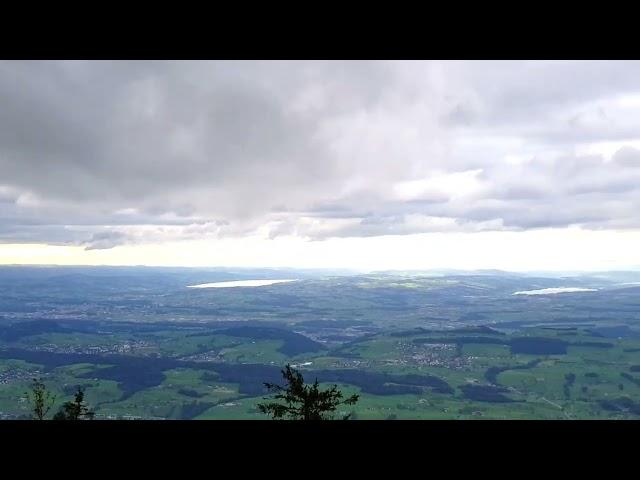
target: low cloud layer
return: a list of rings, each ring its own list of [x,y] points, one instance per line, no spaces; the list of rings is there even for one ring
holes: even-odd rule
[[[636,229],[640,221],[640,62],[133,62],[6,62],[0,66],[0,242],[81,245],[88,249],[104,249],[120,245],[259,234],[269,238],[290,234],[316,240],[334,237],[354,237],[452,231],[521,230],[578,225],[588,229]]]

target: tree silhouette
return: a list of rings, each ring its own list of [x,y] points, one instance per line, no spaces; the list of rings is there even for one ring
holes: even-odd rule
[[[27,392],[25,393],[28,400],[32,405],[33,416],[38,420],[44,420],[44,418],[50,410],[55,402],[56,396],[49,392],[41,379],[34,378],[32,382],[31,393]]]
[[[93,419],[95,412],[91,411],[84,403],[84,392],[79,386],[75,395],[74,400],[64,403],[60,410],[57,412],[53,418],[55,420],[72,420],[89,419]]]
[[[273,419],[308,420],[325,420],[333,418],[333,413],[339,405],[353,405],[359,400],[359,395],[355,394],[343,400],[343,394],[338,390],[336,384],[324,391],[320,390],[317,378],[313,385],[305,385],[302,373],[292,369],[288,363],[282,373],[287,385],[283,386],[270,383],[264,383],[267,389],[276,393],[273,399],[281,400],[285,403],[274,402],[257,404],[260,412],[271,415]],[[352,414],[347,414],[343,419],[349,419]]]

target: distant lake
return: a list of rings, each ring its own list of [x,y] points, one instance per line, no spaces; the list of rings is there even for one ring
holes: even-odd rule
[[[298,279],[279,279],[277,280],[252,280],[230,281],[219,282],[194,285],[187,286],[187,288],[220,288],[243,287],[254,287],[265,286],[280,283],[292,282]]]
[[[597,289],[584,288],[570,287],[560,287],[558,288],[548,288],[535,290],[519,291],[512,294],[515,295],[541,295],[552,294],[565,293],[582,292],[586,292],[597,291]]]

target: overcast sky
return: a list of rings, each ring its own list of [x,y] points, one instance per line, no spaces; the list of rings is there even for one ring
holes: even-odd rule
[[[391,62],[347,61],[321,62],[148,62],[8,61],[0,63],[0,263],[303,266],[359,268],[409,268],[600,269],[640,266],[640,62],[485,61]]]

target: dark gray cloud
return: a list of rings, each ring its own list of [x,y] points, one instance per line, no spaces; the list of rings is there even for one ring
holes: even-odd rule
[[[87,249],[108,248],[125,243],[236,236],[264,230],[269,237],[292,234],[317,239],[339,236],[400,235],[431,231],[515,230],[580,224],[588,228],[636,228],[640,227],[640,135],[640,62],[269,62],[7,61],[0,64],[0,241],[84,245]]]
[[[89,240],[85,242],[85,249],[87,250],[108,249],[126,243],[131,243],[132,239],[125,233],[116,231],[106,231],[102,232],[94,233]]]

